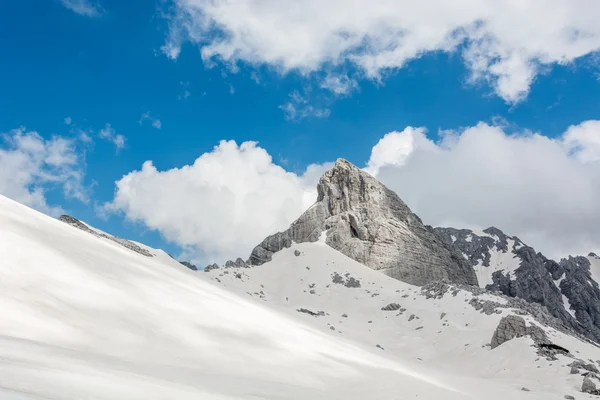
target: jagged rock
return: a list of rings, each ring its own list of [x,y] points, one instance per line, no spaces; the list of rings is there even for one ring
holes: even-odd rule
[[[584,377],[581,390],[582,392],[592,394],[599,394],[596,388],[596,384],[590,379],[588,377]]]
[[[110,240],[128,249],[147,257],[153,257],[154,255],[147,250],[128,240],[113,236],[108,235],[99,231],[92,229],[87,225],[73,217],[66,215],[60,215],[59,220],[81,230],[91,234],[98,237]]]
[[[299,308],[301,309],[297,309],[297,312],[305,313],[312,316],[324,316],[325,314],[325,312],[324,311],[320,311],[314,312],[310,310],[303,308]]]
[[[213,270],[219,269],[220,268],[215,262],[214,264],[206,266],[204,269],[204,272],[209,272]]]
[[[493,283],[488,285],[487,289],[500,292],[511,297],[521,298],[532,303],[537,303],[547,308],[551,315],[561,320],[567,327],[600,343],[600,288],[590,275],[590,261],[584,257],[572,257],[556,262],[547,258],[522,242],[518,237],[506,235],[498,229],[492,227],[483,231],[485,235],[478,235],[469,230],[460,230],[452,228],[435,228],[434,233],[448,247],[453,247],[465,257],[470,264],[479,268],[492,268],[496,270],[491,274]],[[509,273],[503,270],[503,265],[491,265],[492,256],[494,252],[498,254],[509,254],[517,260],[519,267]],[[568,299],[568,304],[563,300],[563,296]],[[593,258],[596,254],[587,256]]]
[[[532,324],[528,327],[525,320],[521,317],[513,315],[509,315],[504,317],[500,320],[499,324],[494,333],[490,344],[492,349],[493,349],[506,342],[514,338],[526,336],[531,336],[535,343],[547,343],[548,340],[544,331],[536,325]]]
[[[185,266],[191,270],[196,271],[198,271],[198,268],[194,265],[186,261],[182,261],[181,264]]]
[[[316,242],[326,230],[325,242],[333,248],[373,269],[381,271],[389,276],[412,284],[421,285],[436,281],[444,281],[471,284],[476,284],[477,280],[473,269],[458,252],[446,247],[402,201],[397,195],[371,176],[343,159],[338,159],[334,167],[322,176],[317,187],[318,201],[285,231],[268,237],[252,251],[249,261],[252,265],[260,265],[270,260],[273,253],[291,246],[292,242]]]
[[[381,308],[381,310],[386,311],[395,311],[400,309],[401,307],[399,304],[395,303],[391,303]]]
[[[600,373],[598,369],[594,364],[590,363],[585,363],[584,361],[580,360],[576,360],[569,364],[572,368],[583,369],[590,372],[595,373]]]

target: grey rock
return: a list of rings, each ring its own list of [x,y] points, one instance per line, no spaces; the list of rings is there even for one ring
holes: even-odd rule
[[[298,311],[296,312],[305,313],[312,316],[324,316],[325,314],[325,312],[323,311],[319,311],[315,312],[308,309],[302,308],[296,310]]]
[[[588,377],[584,377],[581,390],[582,392],[592,394],[598,394],[598,392],[596,388],[596,384],[590,379]]]
[[[295,256],[300,256],[301,254],[302,253],[298,250],[295,250],[294,253]]]
[[[194,265],[186,261],[181,261],[180,263],[185,266],[191,270],[196,271],[198,271],[198,268]]]
[[[361,282],[353,277],[348,273],[345,274],[345,276],[340,275],[336,272],[335,271],[332,275],[332,283],[344,285],[345,287],[352,288],[360,288],[361,286]]]
[[[572,366],[570,370],[570,374],[579,374],[580,370],[579,372],[579,369],[573,366]]]
[[[477,280],[473,269],[460,254],[444,245],[433,232],[432,228],[425,226],[417,215],[412,212],[397,195],[371,176],[343,159],[338,159],[334,167],[322,176],[317,187],[318,201],[285,231],[269,236],[251,252],[249,262],[253,265],[259,265],[269,261],[274,253],[284,248],[290,247],[292,243],[315,242],[326,231],[326,243],[349,257],[389,276],[412,284],[421,285],[436,281],[444,281],[471,284],[476,284]]]
[[[108,235],[99,231],[92,229],[87,225],[75,218],[67,215],[61,215],[59,218],[60,221],[100,238],[108,239],[130,250],[147,257],[153,257],[154,255],[147,250],[128,240],[113,236]]]
[[[209,272],[213,270],[219,269],[220,268],[215,262],[214,264],[206,266],[204,269],[204,272]]]
[[[525,391],[528,392],[531,390],[527,389],[529,388],[523,387],[522,386],[521,391]]]
[[[492,275],[493,284],[487,285],[487,289],[500,292],[510,297],[521,298],[531,303],[537,303],[545,307],[551,315],[560,320],[568,328],[600,343],[600,287],[591,277],[589,260],[584,257],[572,257],[556,262],[547,258],[522,242],[518,237],[506,235],[496,227],[485,229],[486,236],[474,234],[471,230],[460,230],[452,228],[435,228],[434,232],[445,245],[463,254],[471,265],[478,265],[495,269]],[[490,265],[493,252],[510,254],[519,261],[519,267],[509,275],[502,269],[502,265]],[[571,310],[565,309],[564,295],[568,299]],[[594,258],[598,256],[592,253],[587,257]],[[569,312],[574,310],[575,318]]]
[[[493,349],[506,342],[514,338],[526,336],[530,336],[535,343],[549,343],[548,339],[544,331],[539,326],[532,324],[528,328],[525,321],[522,317],[514,315],[509,315],[504,317],[500,320],[499,324],[494,333],[490,344],[492,349]]]
[[[564,399],[569,400],[575,400],[575,397],[574,397],[570,395],[564,395]]]
[[[395,311],[400,309],[401,307],[399,304],[395,303],[391,303],[381,308],[381,310],[386,311]]]

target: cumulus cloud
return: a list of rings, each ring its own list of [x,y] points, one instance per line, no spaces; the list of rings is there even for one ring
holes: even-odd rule
[[[175,5],[169,19],[170,30],[162,51],[172,58],[178,58],[183,42],[190,41],[200,46],[203,59],[208,63],[215,59],[234,64],[241,61],[256,65],[268,64],[283,73],[293,70],[308,74],[318,71],[343,70],[345,66],[354,65],[362,76],[379,80],[388,72],[401,68],[409,61],[431,52],[458,52],[471,72],[471,80],[488,82],[506,102],[517,102],[526,96],[533,81],[545,66],[572,62],[578,58],[595,53],[600,49],[600,26],[594,17],[600,14],[600,3],[593,0],[556,0],[549,5],[547,1],[537,0],[522,2],[510,0],[462,0],[458,1],[434,0],[416,1],[400,0],[358,0],[350,2],[343,0],[250,0],[228,1],[198,0],[174,0]]]
[[[494,225],[509,234],[515,235],[549,256],[563,256],[567,254],[586,254],[590,251],[600,249],[600,146],[600,121],[588,121],[569,128],[562,136],[553,139],[527,131],[516,134],[506,134],[501,127],[482,123],[462,131],[446,131],[441,141],[436,144],[427,138],[423,128],[407,128],[401,132],[393,132],[383,137],[374,148],[367,168],[393,190],[427,223],[436,226],[483,228]]]
[[[108,123],[106,123],[104,128],[99,131],[99,137],[112,143],[115,145],[116,151],[117,153],[124,148],[126,143],[126,139],[124,135],[118,134],[112,126]]]
[[[329,165],[311,165],[300,175],[286,171],[273,163],[272,157],[254,142],[245,142],[239,145],[232,141],[222,141],[213,150],[200,156],[193,164],[161,172],[150,161],[146,161],[140,170],[129,173],[117,182],[114,200],[103,207],[103,211],[109,213],[123,213],[127,219],[142,223],[152,229],[159,231],[168,240],[179,245],[198,262],[222,262],[227,259],[248,256],[252,248],[268,235],[284,229],[316,200],[316,181]]]
[[[63,6],[80,15],[91,17],[98,17],[104,14],[104,10],[100,4],[93,2],[89,0],[61,0]]]
[[[45,192],[56,187],[61,188],[66,198],[74,198],[84,202],[88,202],[88,194],[82,183],[84,174],[83,162],[77,149],[77,141],[58,136],[49,139],[45,139],[35,132],[20,128],[1,135],[2,141],[0,147],[0,193],[10,198],[46,213],[57,216],[61,211],[60,207],[48,205]]]
[[[145,121],[149,121],[151,124],[151,126],[157,129],[161,129],[162,125],[161,120],[157,118],[152,117],[149,112],[144,112],[141,116],[139,121],[138,121],[141,126]]]

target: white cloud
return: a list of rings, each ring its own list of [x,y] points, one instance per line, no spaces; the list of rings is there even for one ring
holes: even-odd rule
[[[1,135],[3,141],[0,147],[0,193],[8,197],[46,213],[57,216],[61,211],[60,207],[52,206],[48,204],[46,197],[47,190],[57,187],[61,188],[66,198],[74,198],[84,202],[88,202],[88,194],[82,183],[84,172],[83,161],[79,155],[76,141],[58,136],[47,139],[42,138],[38,133],[20,128]]]
[[[64,123],[67,125],[71,125],[72,121],[71,117],[67,117],[65,118],[64,119]]]
[[[486,228],[494,225],[511,235],[515,235],[551,257],[600,251],[600,121],[588,121],[570,128],[561,136],[553,139],[527,131],[514,134],[506,134],[503,127],[482,123],[460,131],[442,131],[439,143],[428,139],[424,128],[407,127],[404,131],[387,133],[373,148],[366,169],[396,192],[428,225],[464,228]],[[103,208],[109,212],[122,212],[130,220],[139,222],[157,231],[202,262],[222,261],[239,256],[247,257],[252,247],[269,235],[284,229],[316,199],[316,184],[320,176],[331,164],[310,166],[301,175],[287,172],[275,164],[267,152],[251,141],[238,145],[232,141],[223,141],[210,152],[199,157],[193,164],[160,172],[148,160],[139,171],[131,172],[118,181],[114,200]]]
[[[288,172],[273,163],[271,156],[254,142],[245,142],[238,146],[234,141],[223,141],[211,151],[202,155],[191,165],[160,172],[150,161],[145,162],[140,170],[129,173],[117,182],[114,200],[103,207],[106,212],[122,212],[127,219],[143,223],[148,227],[162,233],[166,239],[181,246],[199,262],[223,261],[240,256],[246,258],[254,246],[267,236],[285,228],[316,200],[316,182],[328,166],[312,165],[301,175]]]
[[[104,14],[105,10],[99,4],[89,0],[60,0],[65,7],[78,14],[90,17],[98,17]]]
[[[162,125],[161,120],[156,118],[152,117],[149,112],[146,112],[142,114],[140,118],[139,123],[141,125],[145,122],[143,121],[149,120],[151,123],[152,127],[156,128],[157,129],[161,129]]]
[[[600,121],[588,121],[576,126],[570,127],[563,136],[553,139],[527,131],[507,136],[500,127],[480,124],[460,132],[447,132],[438,144],[427,139],[423,128],[406,128],[402,133],[394,132],[387,135],[375,146],[369,164],[369,170],[377,172],[377,177],[399,195],[426,223],[437,226],[471,227],[484,228],[494,225],[509,234],[516,235],[547,255],[585,254],[600,247],[600,162],[594,162],[599,156]]]
[[[115,129],[108,123],[106,123],[104,128],[99,131],[99,137],[112,143],[115,145],[117,153],[124,148],[126,143],[126,139],[124,135],[116,133]]]
[[[600,3],[594,0],[556,0],[550,3],[544,0],[517,1],[511,0],[426,0],[422,1],[394,0],[357,0],[350,2],[343,0],[250,0],[228,1],[198,0],[176,0],[169,22],[170,30],[162,52],[177,59],[183,42],[190,41],[200,46],[203,59],[208,63],[216,58],[232,64],[241,61],[256,65],[266,64],[284,73],[294,70],[307,74],[319,71],[343,70],[349,63],[359,68],[360,74],[373,79],[381,79],[385,72],[401,68],[409,61],[430,52],[459,52],[474,80],[489,82],[499,96],[509,102],[517,102],[526,96],[534,79],[544,66],[569,63],[580,57],[592,54],[600,49],[600,27],[595,16],[600,15]]]
[[[330,114],[330,110],[326,108],[321,108],[311,105],[306,97],[302,95],[295,89],[289,96],[290,100],[277,108],[281,109],[284,113],[286,119],[292,121],[298,121],[302,119],[310,117],[319,118],[327,118]]]

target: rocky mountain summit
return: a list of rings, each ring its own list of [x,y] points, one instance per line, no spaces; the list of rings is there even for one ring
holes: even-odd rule
[[[389,276],[411,284],[422,285],[436,281],[477,285],[477,279],[472,267],[454,248],[446,246],[397,195],[371,176],[345,160],[339,158],[333,167],[322,176],[317,187],[318,201],[295,221],[288,230],[269,236],[252,251],[248,264],[260,265],[270,260],[272,255],[281,249],[290,247],[292,243],[313,242],[323,239],[326,244],[353,259],[371,268],[382,272]]]

